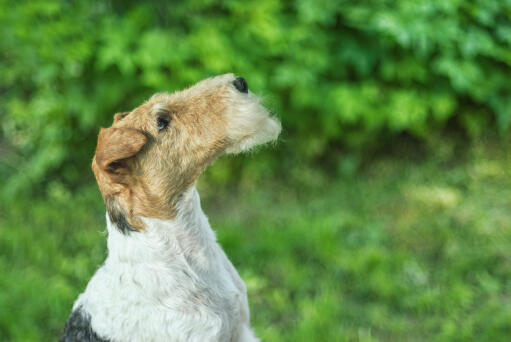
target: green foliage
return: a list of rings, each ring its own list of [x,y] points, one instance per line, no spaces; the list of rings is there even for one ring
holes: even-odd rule
[[[199,184],[205,210],[217,231],[218,239],[247,284],[253,326],[263,341],[493,341],[508,341],[511,334],[511,229],[511,155],[509,150],[497,151],[489,146],[475,148],[465,162],[450,159],[409,162],[404,160],[386,159],[377,160],[356,176],[348,179],[319,181],[302,172],[301,187],[284,184],[244,183],[237,194],[229,191],[220,192],[208,183]],[[0,341],[54,341],[61,330],[75,300],[105,256],[104,209],[99,193],[94,186],[73,194],[61,185],[51,184],[46,200],[19,199],[10,203],[0,203]]]
[[[163,2],[38,0],[32,1],[0,0],[0,88],[2,159],[0,177],[10,179],[7,189],[10,193],[56,178],[75,183],[84,179],[94,147],[98,126],[109,125],[114,112],[129,110],[156,91],[180,89],[208,76],[229,72],[245,76],[254,92],[262,94],[270,108],[282,118],[284,130],[280,153],[285,159],[298,159],[307,162],[326,156],[339,145],[357,147],[370,145],[402,132],[424,139],[450,122],[475,137],[492,124],[505,132],[511,124],[511,39],[511,0],[410,0],[365,2],[356,0],[302,0],[291,2],[268,0],[231,0],[219,2],[204,0]],[[275,164],[269,154],[257,158],[271,166]],[[230,164],[225,173],[240,167]]]
[[[104,208],[96,188],[87,186],[75,193],[76,186],[93,182],[89,166],[99,127],[109,125],[115,112],[132,109],[156,91],[180,89],[207,77],[231,71],[246,78],[251,89],[282,119],[284,130],[278,149],[232,160],[221,160],[205,174],[208,181],[202,187],[206,208],[222,244],[247,283],[256,332],[266,341],[507,341],[511,335],[510,208],[511,189],[509,153],[497,154],[486,145],[466,161],[427,161],[415,166],[400,160],[379,160],[358,174],[361,159],[354,151],[386,141],[403,133],[428,143],[449,125],[475,138],[490,128],[508,133],[511,123],[511,0],[376,0],[300,0],[294,1],[256,0],[126,1],[0,0],[0,174],[3,198],[0,203],[0,341],[54,341],[75,300],[104,256]],[[309,166],[318,161],[326,161],[348,179],[328,183],[323,172]],[[243,194],[217,193],[218,185],[225,185],[237,178]],[[262,184],[273,172],[283,172],[293,184]],[[36,190],[45,196],[37,199],[12,195]],[[349,147],[351,154],[335,161],[340,146]],[[450,153],[440,141],[438,156]]]

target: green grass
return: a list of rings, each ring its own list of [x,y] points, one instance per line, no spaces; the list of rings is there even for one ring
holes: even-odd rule
[[[298,167],[289,171],[290,179],[283,184],[275,182],[266,184],[241,183],[234,193],[201,183],[203,206],[222,245],[247,284],[253,324],[258,335],[267,341],[508,341],[511,334],[511,161],[509,151],[486,144],[472,148],[463,158],[427,158],[423,160],[402,159],[397,156],[375,160],[351,176],[325,178],[320,172]],[[57,184],[50,189],[46,200],[18,199],[0,206],[0,341],[54,341],[66,319],[74,300],[105,256],[104,215],[102,202],[94,185],[72,194]]]

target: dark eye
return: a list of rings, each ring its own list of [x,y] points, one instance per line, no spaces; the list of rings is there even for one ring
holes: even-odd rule
[[[162,115],[157,117],[157,126],[159,131],[161,131],[167,127],[169,125],[170,121],[170,117],[167,115]]]

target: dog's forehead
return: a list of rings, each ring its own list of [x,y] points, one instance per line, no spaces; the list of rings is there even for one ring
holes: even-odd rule
[[[155,114],[164,110],[167,109],[166,102],[162,96],[157,97],[153,96],[153,97],[138,107],[137,107],[130,112],[123,116],[119,119],[114,121],[111,127],[125,127],[143,129],[147,124],[147,122],[153,120]],[[154,95],[160,95],[159,93]]]
[[[114,121],[111,127],[118,128],[132,128],[139,129],[143,130],[147,125],[147,112],[142,108],[138,107],[118,120],[114,120]]]
[[[219,76],[203,80],[186,89],[176,91],[171,93],[167,92],[158,92],[151,96],[148,100],[138,107],[134,109],[127,115],[113,124],[112,127],[127,127],[141,129],[147,129],[155,116],[162,112],[167,111],[173,112],[177,114],[185,109],[193,109],[192,112],[199,113],[205,109],[202,99],[207,99],[209,109],[216,107],[217,110],[224,107],[221,102],[221,98],[225,97],[229,92],[229,85],[234,77],[232,73]]]
[[[153,105],[171,100],[172,96],[173,95],[177,93],[178,92],[173,93],[163,92],[158,92],[151,96],[147,102]]]

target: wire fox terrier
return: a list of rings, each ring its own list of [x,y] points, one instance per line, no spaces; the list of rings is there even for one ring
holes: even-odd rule
[[[131,112],[115,114],[112,126],[100,130],[92,168],[107,208],[108,255],[104,264],[99,268],[75,303],[60,340],[65,342],[78,341],[135,341],[139,342],[162,341],[258,341],[249,327],[249,311],[245,285],[220,246],[202,210],[195,183],[208,164],[224,153],[237,153],[276,139],[281,131],[280,123],[269,115],[256,96],[250,92],[244,79],[227,74],[204,80],[185,90],[171,94],[159,93]]]

